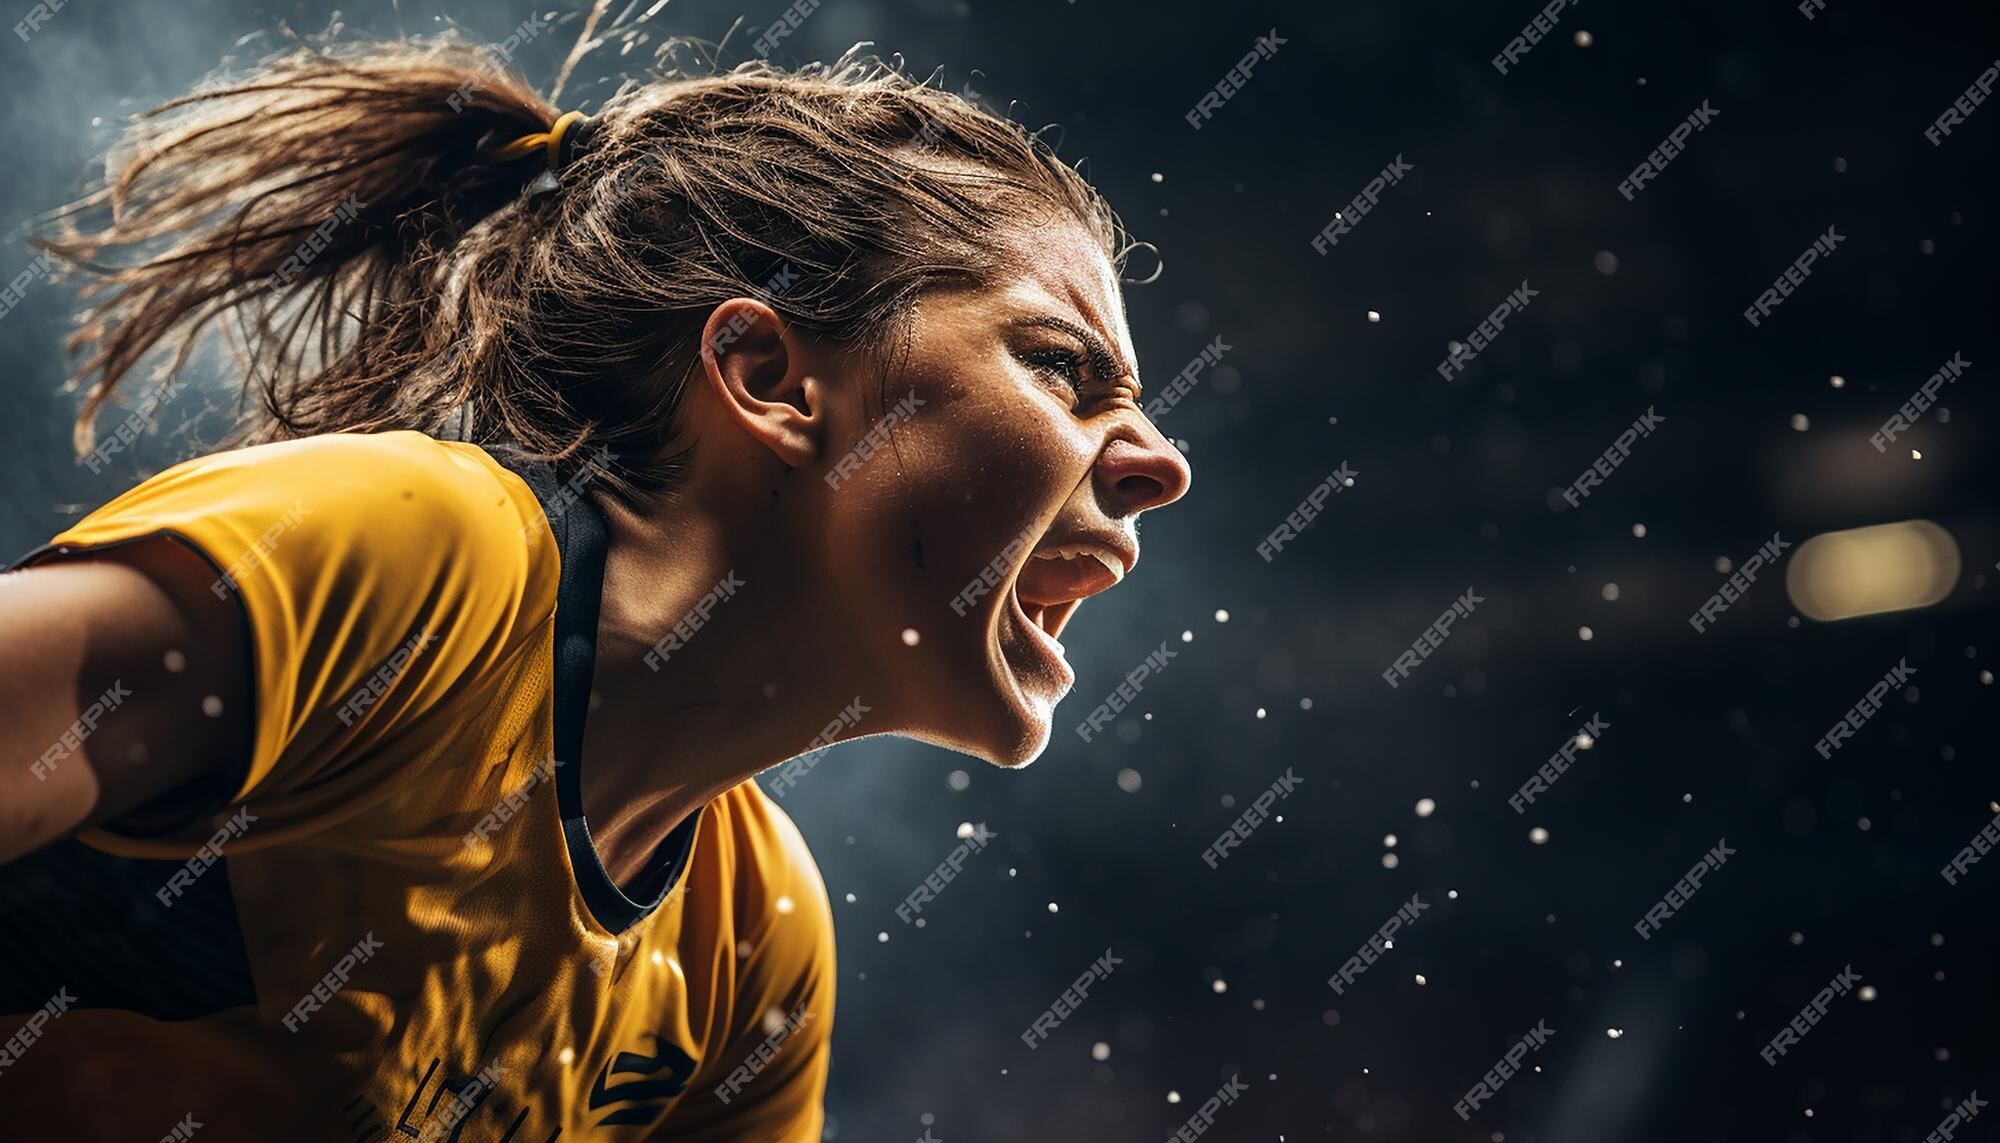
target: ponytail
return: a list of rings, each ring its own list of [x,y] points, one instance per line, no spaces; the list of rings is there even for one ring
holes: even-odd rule
[[[440,342],[441,259],[471,227],[520,196],[525,186],[548,168],[538,155],[496,159],[496,145],[554,126],[557,110],[513,74],[466,45],[434,41],[334,52],[305,48],[269,61],[246,79],[179,98],[135,118],[107,165],[105,186],[55,215],[57,232],[34,240],[36,247],[94,276],[82,292],[87,307],[67,347],[86,355],[72,383],[88,390],[73,436],[79,456],[92,449],[94,417],[130,372],[156,348],[172,348],[169,378],[184,366],[206,326],[233,314],[250,378],[268,416],[242,436],[252,439],[342,429],[399,428],[416,364],[447,350]]]
[[[1010,240],[1059,216],[1078,221],[1116,267],[1131,248],[1116,217],[1090,184],[1022,126],[865,55],[789,70],[756,60],[719,73],[630,82],[583,125],[478,50],[447,42],[416,40],[282,56],[239,83],[178,99],[136,120],[102,191],[57,215],[62,231],[39,246],[94,275],[71,350],[85,354],[76,382],[89,391],[76,430],[79,453],[90,449],[92,417],[139,362],[159,350],[170,386],[205,327],[219,321],[240,340],[245,389],[262,407],[231,438],[241,444],[328,432],[408,429],[512,448],[559,465],[613,456],[597,487],[628,501],[675,487],[694,447],[676,429],[706,316],[734,296],[763,300],[800,331],[829,343],[887,352],[921,292],[940,282],[991,281],[1019,272]]]

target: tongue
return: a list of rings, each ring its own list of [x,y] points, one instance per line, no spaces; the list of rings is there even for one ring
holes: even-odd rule
[[[1018,592],[1025,607],[1043,606],[1081,599],[1106,589],[1116,582],[1115,574],[1099,560],[1086,556],[1071,560],[1031,558],[1018,577]]]

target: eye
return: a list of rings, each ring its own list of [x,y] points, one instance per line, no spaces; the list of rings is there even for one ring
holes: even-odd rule
[[[1026,351],[1021,354],[1022,360],[1043,375],[1059,379],[1080,397],[1085,380],[1086,360],[1078,351],[1057,347]]]

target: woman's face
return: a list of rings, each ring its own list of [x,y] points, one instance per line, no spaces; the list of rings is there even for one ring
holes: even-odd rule
[[[859,694],[891,729],[1009,766],[1031,762],[1049,742],[1056,705],[1077,681],[1058,640],[1086,597],[1116,585],[1139,558],[1137,516],[1182,497],[1191,482],[1188,464],[1141,412],[1137,369],[1115,271],[1083,227],[1065,222],[1026,232],[1011,244],[1013,268],[991,286],[932,290],[919,301],[906,340],[898,338],[887,367],[851,373],[835,385],[823,476],[825,564],[835,579],[827,598],[855,602],[845,626],[860,653]],[[1139,659],[1154,631],[1119,639]]]

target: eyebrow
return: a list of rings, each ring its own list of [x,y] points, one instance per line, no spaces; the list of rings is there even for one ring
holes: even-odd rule
[[[1094,370],[1101,376],[1110,378],[1131,377],[1135,398],[1144,392],[1135,371],[1128,371],[1119,364],[1102,337],[1085,327],[1053,315],[1040,315],[1021,320],[1015,324],[1020,326],[1056,329],[1073,337],[1084,345]]]

